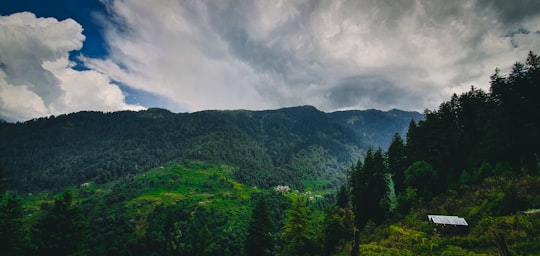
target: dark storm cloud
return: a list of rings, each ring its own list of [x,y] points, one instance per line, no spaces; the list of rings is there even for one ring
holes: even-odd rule
[[[343,108],[401,108],[421,111],[426,108],[434,108],[453,94],[468,90],[471,85],[485,89],[489,86],[489,77],[496,67],[507,69],[516,61],[524,58],[529,50],[540,51],[540,34],[522,32],[538,30],[540,20],[538,2],[520,1],[514,4],[502,1],[471,1],[413,0],[399,1],[379,0],[357,1],[340,0],[332,1],[243,1],[235,0],[213,1],[182,1],[168,0],[156,4],[112,0],[108,8],[126,28],[120,31],[111,26],[107,38],[111,51],[111,57],[105,60],[89,59],[86,64],[138,90],[169,98],[192,111],[211,108],[241,108],[256,109],[298,105],[312,105],[327,111]]]
[[[345,78],[336,86],[330,90],[327,97],[333,109],[344,109],[359,105],[365,108],[370,108],[387,109],[392,107],[390,106],[402,106],[404,102],[420,100],[420,95],[411,94],[409,90],[400,89],[397,85],[381,76],[354,76]]]
[[[477,8],[480,10],[493,12],[499,19],[501,22],[506,23],[515,24],[536,16],[540,15],[540,1],[534,0],[517,0],[513,1],[495,0],[478,0],[477,4]]]
[[[208,12],[209,24],[213,31],[226,41],[232,54],[260,72],[274,74],[294,83],[306,83],[313,82],[313,79],[298,77],[295,73],[298,67],[305,65],[304,54],[295,54],[294,50],[286,46],[283,41],[287,40],[287,36],[301,32],[303,26],[309,24],[309,18],[317,7],[317,1],[306,2],[297,6],[298,13],[282,21],[281,25],[273,30],[268,35],[263,38],[257,38],[250,29],[250,25],[254,22],[254,15],[245,15],[250,12],[254,12],[255,6],[249,1],[233,1],[233,3],[210,1],[207,8]],[[312,43],[312,40],[306,40],[312,36],[308,33],[304,35],[306,43]]]

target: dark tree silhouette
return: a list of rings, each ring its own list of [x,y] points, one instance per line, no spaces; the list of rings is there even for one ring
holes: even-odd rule
[[[86,239],[87,225],[81,213],[79,208],[73,201],[73,196],[69,191],[62,194],[55,199],[52,208],[48,211],[44,212],[42,216],[34,227],[32,234],[32,239],[37,255],[75,255],[82,254],[87,250],[86,245]]]
[[[0,203],[0,248],[2,248],[2,253],[6,255],[23,255],[27,245],[25,239],[25,232],[22,225],[23,210],[21,200],[13,195],[6,195]]]
[[[370,149],[367,153],[363,164],[359,161],[354,170],[352,176],[352,193],[351,191],[352,205],[354,210],[356,226],[361,230],[369,220],[379,223],[386,218],[389,211],[389,203],[388,194],[389,192],[387,176],[387,171],[383,154],[381,148],[374,152]]]
[[[256,255],[273,255],[273,233],[274,228],[266,201],[264,198],[260,198],[252,212],[252,217],[251,222],[248,229],[248,235],[245,244],[245,252],[247,256]]]
[[[387,156],[389,173],[392,175],[392,179],[394,184],[395,192],[400,193],[404,191],[405,189],[404,181],[405,177],[404,173],[407,166],[407,161],[405,149],[405,144],[400,135],[397,132],[393,137],[392,142],[388,149]]]

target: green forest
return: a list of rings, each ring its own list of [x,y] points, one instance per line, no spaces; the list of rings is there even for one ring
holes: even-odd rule
[[[85,112],[0,125],[0,197],[0,239],[3,255],[537,255],[540,251],[540,102],[540,56],[530,52],[524,63],[516,62],[508,75],[496,70],[491,77],[489,92],[471,86],[469,91],[452,97],[434,110],[426,110],[422,116],[402,111],[350,111],[325,113],[308,106],[268,111],[206,111],[187,114],[175,114],[162,109],[111,113]],[[463,229],[433,227],[427,217],[432,214],[463,217],[469,224]]]
[[[6,170],[10,189],[25,192],[62,189],[88,182],[102,184],[130,175],[134,175],[173,161],[193,160],[227,164],[237,168],[234,175],[237,180],[248,185],[266,188],[280,184],[288,184],[302,190],[309,183],[316,183],[327,189],[336,188],[345,182],[344,169],[357,161],[370,146],[387,147],[391,142],[392,136],[396,131],[404,135],[410,121],[423,119],[420,113],[395,110],[386,112],[374,110],[324,113],[311,106],[302,106],[268,111],[208,111],[175,114],[163,109],[150,109],[138,112],[127,111],[110,113],[86,112],[36,119],[21,123],[0,123],[0,165]]]

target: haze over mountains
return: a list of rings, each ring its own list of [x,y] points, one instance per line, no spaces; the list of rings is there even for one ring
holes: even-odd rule
[[[301,188],[315,184],[321,188],[334,188],[343,183],[345,178],[344,170],[359,159],[368,148],[387,148],[391,141],[393,134],[398,133],[403,137],[411,120],[422,120],[423,116],[419,112],[366,110],[356,110],[325,113],[311,106],[301,106],[274,110],[260,111],[237,110],[233,111],[206,111],[174,114],[164,109],[150,109],[138,112],[126,111],[109,113],[85,112],[31,120],[23,123],[0,123],[0,163],[7,171],[13,189],[31,191],[46,189],[58,189],[90,181],[102,183],[157,167],[169,161],[198,160],[230,165],[236,167],[235,178],[245,184],[264,187],[286,184]]]

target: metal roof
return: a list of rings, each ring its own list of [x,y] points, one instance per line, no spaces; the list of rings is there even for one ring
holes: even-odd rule
[[[428,219],[434,223],[437,224],[451,225],[468,226],[468,224],[465,219],[457,216],[436,215],[428,215]]]

